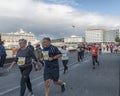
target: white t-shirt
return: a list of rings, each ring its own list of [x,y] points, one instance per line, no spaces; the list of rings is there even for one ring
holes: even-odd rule
[[[67,49],[65,50],[62,49],[61,51],[62,55],[62,60],[68,60],[69,58],[69,51]]]

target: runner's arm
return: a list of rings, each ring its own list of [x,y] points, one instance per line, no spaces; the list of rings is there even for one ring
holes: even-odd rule
[[[58,54],[52,57],[53,59],[57,59],[63,56],[61,55],[63,54]]]
[[[8,73],[10,71],[17,62],[13,61],[9,67],[7,69]]]
[[[59,59],[58,58],[62,57],[62,53],[60,51],[57,47],[54,47],[54,51],[55,53],[53,57],[52,56],[53,60],[55,59]]]

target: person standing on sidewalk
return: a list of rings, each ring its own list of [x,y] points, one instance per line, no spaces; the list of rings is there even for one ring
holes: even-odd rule
[[[30,76],[29,78],[30,73],[32,70],[32,58],[33,58],[35,62],[36,60],[36,66],[37,64],[38,68],[41,68],[41,66],[34,54],[32,50],[31,49],[26,47],[27,42],[28,41],[24,39],[20,39],[19,42],[20,47],[17,52],[15,59],[12,63],[8,68],[7,71],[9,72],[13,67],[16,63],[18,64],[20,71],[22,75],[21,81],[20,84],[21,88],[20,86],[20,95],[18,96],[24,96],[25,91],[26,89],[26,85],[29,91],[29,95],[27,96],[34,96],[31,83],[30,80]]]
[[[93,65],[93,69],[95,69],[95,63],[97,63],[99,67],[98,54],[98,48],[96,44],[94,44],[91,50],[92,52],[92,57]]]
[[[6,55],[7,57],[6,51],[4,46],[4,42],[2,40],[0,43],[0,69],[3,70],[4,64],[6,60]]]
[[[54,82],[54,84],[56,84],[60,86],[61,86],[61,92],[64,92],[65,90],[65,82],[60,81],[59,78],[59,66],[58,57],[59,59],[62,55],[61,53],[55,45],[54,47],[51,43],[51,41],[49,37],[45,37],[45,39],[44,37],[42,41],[43,53],[43,59],[45,63],[44,72],[44,77],[45,91],[45,96],[49,96],[50,87],[49,89],[50,85],[50,81],[53,80]]]
[[[64,68],[64,73],[63,71],[64,75],[68,69],[68,66],[67,66],[69,59],[69,50],[66,49],[66,45],[65,45],[61,47],[63,49],[61,50],[62,56],[62,61]]]

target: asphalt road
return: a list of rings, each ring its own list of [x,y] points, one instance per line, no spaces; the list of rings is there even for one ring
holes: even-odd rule
[[[77,62],[77,54],[75,53],[71,53],[69,64],[69,71],[65,74],[63,74],[63,67],[61,63],[60,62],[60,79],[66,82],[67,86],[66,87],[66,91],[63,93],[61,93],[60,88],[59,86],[54,85],[52,81],[51,80],[50,92],[50,96],[119,96],[119,70],[120,54],[115,54],[105,53],[99,56],[100,66],[97,66],[96,64],[96,68],[94,71],[92,68],[92,61],[90,56],[88,54],[85,58],[83,62]],[[19,96],[19,91],[20,87],[19,84],[21,76],[19,70],[17,66],[16,65],[10,73],[5,72],[0,75],[0,96]],[[42,73],[43,75],[43,70],[35,72],[33,67],[33,71],[32,71],[30,76],[31,78],[33,89],[35,96],[44,96],[44,85],[43,78]],[[26,89],[26,93],[25,96],[27,96],[28,92]],[[6,65],[6,67],[5,70],[7,67]],[[59,61],[61,62],[61,60]]]

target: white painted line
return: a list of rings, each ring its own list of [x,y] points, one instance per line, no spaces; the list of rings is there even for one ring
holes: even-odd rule
[[[33,86],[33,89],[37,87],[42,85],[43,83],[44,85],[44,81],[41,81],[43,82],[36,84],[38,85]]]
[[[15,86],[17,87],[14,87],[5,91],[0,93],[0,95],[3,95],[10,92],[19,88],[21,87],[19,86]],[[44,76],[41,76],[32,80],[30,81],[33,82],[42,78]]]
[[[33,86],[33,89],[37,87],[42,85],[43,83],[44,85],[44,80],[43,82],[36,84],[38,85]],[[84,63],[89,61],[91,59],[87,59],[89,60],[86,60],[80,63]],[[73,68],[75,68],[80,65],[78,64],[77,64],[73,66],[75,67]],[[76,63],[76,62],[69,65],[70,66],[71,66]],[[64,67],[61,68],[61,69],[62,70]]]
[[[17,87],[14,87],[5,91],[0,93],[0,95],[3,95],[17,89],[21,87],[19,86],[15,86]],[[42,76],[39,77],[32,80],[30,81],[33,82],[42,78],[44,77]],[[37,87],[43,84],[45,82],[40,82],[42,83],[39,83],[35,86],[33,88]],[[90,60],[88,59],[82,62],[80,63],[84,63]],[[71,66],[73,65],[78,62],[74,62],[74,63],[68,65]],[[60,67],[60,71],[64,68],[63,66],[61,69]]]
[[[0,95],[3,95],[14,90],[19,88],[21,86],[17,86],[15,87],[14,87],[5,91],[0,93]]]

